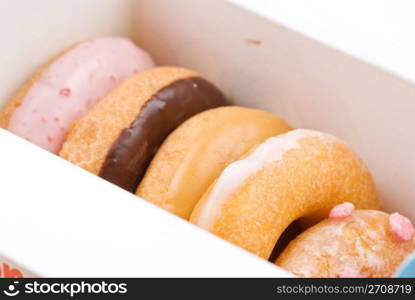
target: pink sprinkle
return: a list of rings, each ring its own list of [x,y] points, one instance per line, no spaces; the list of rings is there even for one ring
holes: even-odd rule
[[[65,128],[64,127],[60,127],[60,131],[65,131]]]
[[[59,94],[67,97],[71,95],[71,89],[67,88],[62,88],[64,89],[61,89],[59,93],[61,93]]]
[[[354,268],[346,266],[347,267],[344,267],[342,271],[339,273],[337,275],[338,278],[362,278],[364,277],[359,271]]]
[[[339,220],[347,217],[351,215],[353,212],[355,208],[353,204],[349,202],[346,202],[333,207],[329,213],[329,219],[335,220]]]
[[[48,136],[47,139],[49,143],[52,143],[54,139],[50,136]]]
[[[110,76],[111,81],[116,82],[117,81],[117,77],[113,75]]]
[[[46,125],[47,121],[45,117],[41,117],[41,121],[44,125],[45,123]]]
[[[60,120],[60,118],[56,117],[54,117],[54,121],[59,122]]]
[[[414,228],[412,222],[406,217],[398,213],[394,213],[389,216],[389,224],[393,234],[397,239],[404,242],[407,241],[411,240],[414,233]]]

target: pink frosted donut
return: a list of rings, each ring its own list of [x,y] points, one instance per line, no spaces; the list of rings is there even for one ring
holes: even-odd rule
[[[58,153],[65,139],[67,131],[73,122],[85,113],[102,98],[126,79],[137,73],[154,66],[152,59],[147,53],[137,47],[128,39],[116,37],[107,37],[90,40],[76,44],[55,57],[39,70],[34,75],[19,91],[0,115],[0,127],[4,127],[13,133],[53,153]]]

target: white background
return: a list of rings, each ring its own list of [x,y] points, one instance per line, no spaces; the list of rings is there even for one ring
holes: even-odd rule
[[[306,0],[231,0],[262,15],[275,20],[296,30],[362,59],[368,60],[385,69],[412,81],[415,81],[415,1],[411,0]]]

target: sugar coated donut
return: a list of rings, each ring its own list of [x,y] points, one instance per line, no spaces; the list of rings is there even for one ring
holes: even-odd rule
[[[182,68],[170,67],[157,67],[138,74],[128,80],[101,101],[83,117],[77,121],[71,129],[60,153],[62,157],[111,182],[125,189],[134,193],[150,161],[167,135],[188,118],[204,110],[228,104],[223,94],[216,87],[196,73]]]
[[[290,130],[289,126],[277,116],[264,111],[234,106],[229,106],[208,110],[194,116],[185,122],[169,135],[152,161],[137,191],[137,195],[183,218],[188,219],[196,203],[214,180],[227,165],[240,157],[252,147],[270,137]]]
[[[414,228],[410,220],[403,216],[396,213],[389,215],[383,212],[375,210],[352,210],[350,202],[347,207],[342,204],[334,208],[327,219],[308,229],[291,242],[277,260],[276,264],[298,276],[306,277],[391,277],[406,257],[415,250]]]
[[[0,115],[0,126],[25,139],[32,142],[45,149],[54,153],[58,153],[66,136],[67,131],[72,122],[80,117],[102,98],[122,82],[134,74],[154,66],[153,61],[147,53],[137,47],[128,39],[113,37],[101,38],[79,43],[65,50],[52,59],[37,71],[21,88]]]
[[[311,130],[298,129],[276,137],[271,137],[257,147],[244,158],[228,165],[215,182],[206,192],[196,206],[190,220],[197,225],[263,258],[268,259],[277,241],[283,232],[293,221],[298,220],[312,224],[324,218],[334,205],[348,201],[360,208],[378,208],[378,196],[370,173],[361,161],[345,143],[331,135]]]

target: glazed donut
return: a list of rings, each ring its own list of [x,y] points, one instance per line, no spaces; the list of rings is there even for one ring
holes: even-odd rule
[[[122,82],[134,74],[154,66],[153,61],[147,53],[137,47],[128,39],[112,37],[107,37],[82,42],[68,48],[53,58],[36,72],[19,90],[0,115],[0,127],[5,128],[11,132],[53,153],[58,153],[65,138],[68,129],[72,122],[79,118],[103,97]]]
[[[227,165],[240,157],[252,147],[270,137],[290,130],[289,126],[277,116],[264,111],[234,106],[227,106],[213,109],[197,114],[185,122],[169,135],[150,164],[136,194],[141,197],[183,218],[188,219],[196,203],[214,180]]]
[[[311,130],[298,129],[279,136],[270,138],[250,152],[246,157],[227,166],[215,182],[206,192],[196,206],[190,218],[191,222],[263,258],[268,259],[281,234],[292,222],[298,219],[306,224],[313,224],[324,218],[334,205],[347,201],[353,202],[358,208],[379,208],[378,198],[374,183],[368,170],[360,160],[345,143],[331,135]]]
[[[182,68],[170,67],[157,67],[138,74],[128,80],[101,101],[83,117],[75,122],[60,153],[61,157],[129,191],[134,193],[150,161],[167,135],[188,118],[204,110],[228,104],[221,92],[213,85],[196,73]]]
[[[375,210],[354,210],[352,203],[344,203],[334,208],[329,214],[329,218],[308,229],[291,242],[277,260],[276,264],[298,276],[305,277],[391,277],[407,256],[415,250],[415,238],[413,233],[414,229],[410,220],[398,213],[390,214]]]

